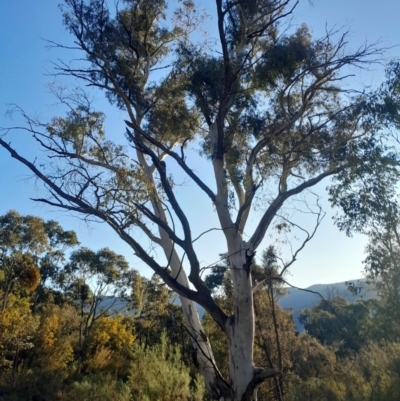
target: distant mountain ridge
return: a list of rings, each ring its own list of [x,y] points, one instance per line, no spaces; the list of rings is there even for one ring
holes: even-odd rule
[[[357,286],[363,286],[363,289],[358,296],[353,295],[348,289],[346,282],[342,282],[330,284],[316,284],[303,289],[288,287],[286,288],[287,294],[279,299],[279,305],[286,310],[291,309],[296,327],[296,329],[300,332],[304,330],[303,326],[297,321],[301,310],[311,308],[319,303],[322,297],[329,300],[336,296],[342,297],[352,303],[359,299],[370,299],[376,297],[376,291],[369,289],[365,279],[359,279],[357,280],[349,280]]]
[[[346,282],[342,282],[330,284],[316,284],[304,289],[288,287],[286,288],[287,294],[281,297],[278,304],[285,310],[291,310],[297,331],[302,332],[304,329],[298,320],[300,311],[304,309],[309,309],[318,304],[322,297],[329,300],[336,296],[342,297],[346,299],[351,303],[355,302],[358,299],[370,299],[376,297],[376,292],[369,289],[365,279],[351,280],[356,286],[360,285],[365,287],[358,296],[353,295],[348,289]],[[108,296],[103,299],[97,310],[107,310],[111,312],[127,312],[132,314],[135,312],[127,310],[127,305],[125,301],[111,296]],[[204,308],[198,305],[196,306],[200,317],[204,317]],[[174,296],[171,301],[176,304],[180,305],[180,300],[178,296]]]

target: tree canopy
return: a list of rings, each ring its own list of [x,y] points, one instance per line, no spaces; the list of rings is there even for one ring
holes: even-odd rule
[[[58,98],[66,107],[67,113],[43,122],[22,113],[27,123],[26,129],[50,158],[34,162],[17,152],[6,138],[0,138],[1,146],[34,173],[48,190],[48,195],[37,200],[52,206],[93,217],[110,225],[141,261],[151,268],[172,289],[179,294],[198,369],[211,396],[218,399],[252,400],[260,383],[278,374],[280,370],[256,366],[253,358],[255,330],[254,296],[254,254],[274,224],[285,223],[281,228],[295,225],[281,216],[286,204],[327,178],[331,177],[330,194],[332,203],[341,207],[343,214],[337,225],[349,231],[361,228],[365,219],[380,217],[384,208],[388,209],[395,194],[398,160],[396,144],[387,129],[398,125],[398,65],[391,65],[386,85],[370,92],[353,90],[345,83],[351,72],[380,58],[381,48],[366,44],[351,51],[346,34],[329,30],[323,38],[313,38],[308,26],[291,27],[289,18],[297,3],[286,0],[216,1],[214,7],[216,18],[214,30],[215,42],[198,40],[204,17],[195,1],[125,0],[112,9],[106,0],[65,0],[62,7],[64,24],[74,38],[72,46],[54,45],[81,51],[82,59],[56,65],[56,76],[73,76],[81,83],[104,91],[110,103],[123,112],[126,127],[124,144],[103,129],[105,115],[92,107],[90,99],[81,88],[73,92],[57,91]],[[218,303],[203,278],[189,211],[184,209],[175,189],[175,177],[181,174],[202,192],[193,208],[200,211],[207,206],[215,210],[215,221],[210,223],[209,230],[219,229],[225,237],[220,251],[228,256],[233,308],[229,311]],[[206,333],[195,311],[195,302],[205,308],[227,338],[229,377],[224,377],[217,365]],[[213,169],[213,183],[193,166],[190,148],[198,152]],[[249,228],[249,217],[256,206],[260,216],[254,229]],[[284,264],[274,279],[281,279],[288,266]],[[146,237],[151,246],[144,245],[141,236]],[[164,259],[157,257],[157,251],[164,255]]]

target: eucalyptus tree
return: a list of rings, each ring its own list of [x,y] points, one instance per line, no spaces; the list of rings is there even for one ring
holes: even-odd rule
[[[177,295],[172,292],[155,273],[149,280],[136,272],[131,273],[131,296],[128,305],[129,309],[133,312],[134,322],[134,330],[137,343],[147,348],[160,343],[164,333],[169,344],[174,345],[179,345],[182,349],[182,356],[189,354],[190,348],[184,345],[190,344],[190,340],[183,321],[182,308],[175,302]]]
[[[57,277],[56,282],[66,297],[72,301],[77,307],[80,315],[79,344],[80,359],[84,360],[86,357],[88,339],[95,323],[98,319],[116,310],[120,311],[122,298],[126,295],[131,277],[131,273],[129,270],[129,264],[123,256],[119,255],[107,248],[100,249],[96,252],[86,247],[82,247],[71,253],[69,260],[60,271]]]
[[[253,294],[255,326],[254,347],[254,360],[258,365],[265,366],[272,370],[279,369],[280,374],[274,377],[270,382],[262,383],[258,390],[258,399],[279,400],[285,399],[292,372],[291,357],[298,343],[298,337],[295,331],[294,323],[290,311],[283,311],[279,305],[279,298],[285,294],[284,281],[279,279],[279,266],[275,249],[271,246],[262,253],[262,261],[260,265],[254,263],[251,269],[253,285]],[[208,286],[213,292],[215,299],[224,310],[233,314],[233,289],[229,262],[225,259],[225,265],[214,266],[205,281]],[[229,371],[228,366],[228,350],[227,339],[221,336],[217,326],[207,313],[203,321],[212,345],[218,365],[224,373]]]
[[[194,1],[123,0],[114,11],[105,0],[65,0],[63,8],[64,24],[75,39],[70,47],[83,54],[75,63],[58,63],[55,74],[71,76],[86,85],[103,90],[111,104],[124,113],[126,122],[125,143],[120,143],[103,129],[104,115],[95,110],[82,92],[57,94],[69,109],[65,116],[55,117],[47,123],[26,116],[27,130],[51,158],[43,160],[46,168],[22,155],[4,137],[0,143],[12,156],[24,164],[42,181],[49,192],[47,197],[36,199],[50,205],[104,221],[130,246],[141,261],[154,270],[168,286],[180,295],[187,326],[196,350],[195,361],[210,394],[217,399],[252,400],[261,381],[278,374],[277,370],[254,366],[253,349],[255,326],[253,299],[252,268],[255,253],[286,203],[328,177],[339,177],[331,192],[334,201],[341,205],[341,192],[334,189],[344,180],[349,191],[360,177],[376,180],[394,172],[395,156],[386,149],[379,126],[385,119],[386,107],[372,107],[375,96],[350,90],[344,83],[353,68],[362,67],[379,57],[379,49],[366,45],[352,51],[348,50],[346,34],[327,32],[323,38],[313,39],[309,30],[304,24],[295,29],[290,25],[292,13],[298,2],[287,0],[214,1],[215,26],[205,37],[212,38],[201,44],[203,17]],[[173,172],[179,171],[202,192],[193,208],[216,210],[215,222],[210,223],[210,229],[220,228],[226,242],[220,246],[229,259],[233,296],[233,313],[226,312],[217,304],[202,278],[202,265],[194,243],[192,218],[175,189]],[[208,339],[196,312],[195,303],[202,305],[218,324],[229,343],[229,377],[223,377],[216,365]],[[199,153],[212,168],[212,180],[196,171],[188,146]],[[257,206],[258,225],[252,229],[248,223],[253,206]],[[165,263],[155,256],[158,248],[165,256]],[[143,235],[151,242],[150,248],[142,243]]]
[[[391,222],[383,226],[375,226],[373,231],[370,234],[370,241],[367,247],[367,257],[365,261],[365,270],[369,279],[371,284],[375,287],[379,300],[377,303],[375,314],[375,326],[378,333],[378,338],[390,341],[399,341],[400,335],[400,241],[399,222],[398,217],[392,216]]]
[[[24,288],[32,291],[36,289],[35,304],[38,296],[43,290],[46,280],[54,278],[59,267],[64,258],[65,249],[78,244],[76,233],[72,231],[66,231],[54,220],[46,221],[39,217],[28,215],[23,216],[16,211],[10,211],[0,217],[0,287],[2,291],[2,310],[6,308],[8,296],[18,282]]]

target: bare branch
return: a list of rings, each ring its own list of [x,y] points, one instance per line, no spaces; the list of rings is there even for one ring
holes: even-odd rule
[[[270,205],[264,214],[259,223],[249,242],[247,243],[251,244],[253,250],[257,249],[258,246],[261,242],[271,222],[285,201],[287,199],[294,195],[298,194],[304,190],[313,186],[325,178],[335,174],[349,167],[349,164],[346,164],[324,172],[306,181],[294,188],[285,192],[279,194],[275,199]]]
[[[175,159],[182,168],[188,175],[209,197],[214,203],[215,200],[215,195],[210,188],[206,186],[194,172],[188,167],[184,161],[184,158],[179,156],[178,154],[167,147],[148,134],[137,125],[133,122],[125,121],[128,126],[133,129],[151,143],[160,149],[164,152],[164,154],[168,155]]]

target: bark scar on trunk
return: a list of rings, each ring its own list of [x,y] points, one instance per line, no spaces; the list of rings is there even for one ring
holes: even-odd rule
[[[249,277],[251,270],[252,261],[255,255],[255,252],[252,252],[248,249],[246,249],[246,255],[245,253],[246,262],[243,266],[243,268],[246,272],[247,273],[247,277]]]
[[[235,322],[236,318],[235,315],[233,315],[229,317],[227,323],[227,324],[231,327],[232,331],[233,336],[235,332]]]
[[[204,331],[200,330],[200,335],[205,343],[209,342],[208,341],[208,338]]]

